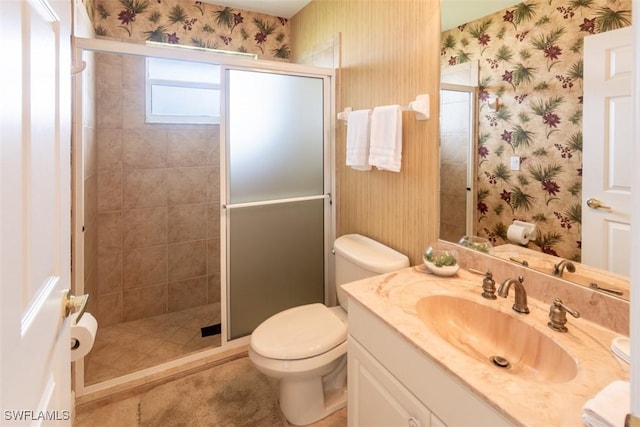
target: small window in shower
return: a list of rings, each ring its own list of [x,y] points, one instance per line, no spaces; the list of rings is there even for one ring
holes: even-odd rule
[[[155,58],[147,58],[146,65],[146,123],[153,123],[217,124],[220,120],[220,65]]]

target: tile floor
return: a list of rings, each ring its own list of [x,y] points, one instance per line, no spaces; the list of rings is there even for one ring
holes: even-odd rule
[[[220,335],[201,337],[201,328],[215,324],[220,322],[220,304],[216,303],[129,322],[113,325],[98,329],[93,349],[85,359],[85,384],[90,385],[153,366],[181,357],[189,353],[208,347],[220,347]]]

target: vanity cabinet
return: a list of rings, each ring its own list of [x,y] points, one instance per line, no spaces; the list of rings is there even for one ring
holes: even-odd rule
[[[358,302],[350,299],[349,304],[348,373],[348,423],[350,427],[375,426],[442,427],[447,426],[509,426],[513,424],[472,392],[398,333],[391,327]]]
[[[349,391],[348,413],[350,426],[378,426],[382,427],[391,426],[426,427],[431,425],[431,412],[407,389],[381,365],[354,339],[350,338],[348,351]]]

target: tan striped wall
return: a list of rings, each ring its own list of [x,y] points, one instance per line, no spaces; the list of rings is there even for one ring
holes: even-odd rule
[[[336,107],[338,112],[347,107],[358,109],[391,104],[406,105],[422,92],[431,95],[431,119],[418,122],[412,112],[403,112],[403,152],[401,173],[378,171],[362,172],[346,167],[344,162],[346,127],[339,121],[336,125],[336,184],[337,236],[350,233],[361,233],[409,255],[412,265],[422,263],[422,252],[429,243],[437,239],[439,218],[438,181],[438,153],[440,4],[439,0],[314,0],[291,20],[291,38],[293,62],[309,57],[314,49],[339,35],[340,43],[340,63]]]

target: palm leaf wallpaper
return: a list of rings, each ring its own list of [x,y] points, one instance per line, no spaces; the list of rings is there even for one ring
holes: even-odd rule
[[[96,36],[132,42],[152,41],[256,54],[262,59],[279,60],[288,61],[290,56],[289,35],[289,23],[287,19],[191,0],[84,0],[94,24]]]
[[[506,228],[516,219],[536,223],[538,230],[538,241],[528,243],[529,248],[579,261],[581,254],[582,112],[583,40],[585,36],[631,25],[631,0],[529,0],[513,7],[444,32],[441,39],[441,64],[442,68],[478,59],[480,72],[479,123],[477,150],[477,197],[474,229],[478,235],[487,237],[496,244],[506,243]],[[510,171],[510,156],[520,156],[521,166],[520,171]],[[489,109],[487,99],[497,97],[502,107],[497,111]]]

